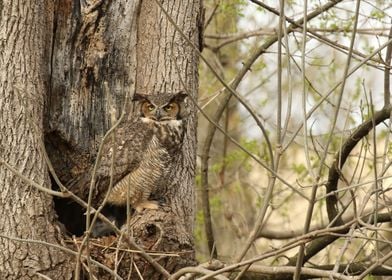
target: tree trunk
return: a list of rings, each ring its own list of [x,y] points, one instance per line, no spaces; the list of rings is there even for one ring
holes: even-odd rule
[[[9,170],[3,163],[7,163],[20,173],[36,183],[46,188],[50,187],[49,179],[45,162],[40,144],[43,140],[43,106],[48,84],[51,36],[51,31],[53,27],[53,1],[1,1],[0,6],[0,51],[0,183],[0,279],[38,279],[40,274],[59,279],[70,279],[73,266],[70,256],[52,246],[34,243],[37,240],[56,245],[60,244],[61,238],[56,223],[54,208],[51,196],[31,186]]]
[[[81,174],[91,170],[102,135],[112,126],[113,111],[118,119],[127,93],[133,95],[132,84],[136,85],[136,90],[146,94],[171,94],[183,90],[196,99],[198,86],[197,67],[198,63],[197,54],[170,22],[155,0],[135,1],[118,1],[56,1],[55,5],[50,1],[26,2],[22,4],[9,1],[0,3],[0,30],[2,35],[0,61],[0,87],[2,92],[0,98],[0,180],[3,184],[0,193],[0,279],[23,279],[38,278],[44,275],[58,279],[71,279],[75,264],[71,262],[73,257],[54,247],[67,241],[59,232],[51,195],[25,182],[29,179],[46,188],[51,186],[41,144],[45,135],[46,148],[56,172],[63,184],[67,186]],[[172,161],[170,178],[164,192],[166,204],[156,211],[147,211],[140,215],[134,215],[131,220],[132,238],[145,250],[160,252],[155,258],[169,273],[194,262],[193,229],[194,194],[193,183],[195,168],[196,136],[196,118],[195,109],[192,102],[188,102],[190,115],[187,121],[187,130],[180,156]],[[122,277],[135,277],[140,272],[146,280],[166,278],[135,252],[126,252],[90,245],[90,255]],[[160,1],[186,37],[198,46],[200,37],[201,1]],[[84,231],[84,210],[71,201],[66,201],[56,198],[56,209],[62,221],[68,221],[67,229],[80,236]],[[88,273],[93,274],[99,279],[114,278],[102,270],[90,266]],[[88,190],[70,189],[85,199]],[[115,237],[100,238],[96,243],[107,244]],[[132,118],[130,106],[126,106],[126,121]],[[20,175],[11,172],[13,166]],[[119,241],[119,247],[126,246]]]
[[[190,93],[193,99],[197,100],[198,84],[198,59],[197,54],[170,22],[154,0],[142,1],[138,26],[137,75],[136,92],[167,94],[184,90]],[[187,127],[187,131],[183,147],[183,152],[181,156],[173,167],[173,180],[170,184],[168,196],[174,212],[183,219],[183,223],[188,232],[192,232],[193,226],[194,195],[193,184],[195,169],[196,143],[196,117],[194,104],[189,100],[190,113],[191,112]],[[184,35],[188,37],[195,46],[199,47],[201,12],[201,1],[164,1],[164,8],[174,20]]]
[[[198,87],[198,59],[197,54],[170,22],[155,0],[133,1],[73,1],[58,1],[55,16],[54,41],[52,51],[50,89],[45,108],[45,137],[47,149],[57,173],[64,185],[70,185],[79,175],[90,171],[96,155],[97,147],[103,135],[113,125],[111,115],[114,110],[117,119],[121,113],[126,93],[133,95],[133,86],[138,93],[151,94],[172,94],[183,90],[196,99]],[[180,156],[174,159],[171,165],[171,174],[164,193],[154,195],[163,195],[167,204],[156,211],[146,211],[142,214],[133,216],[130,223],[135,241],[146,250],[160,252],[156,259],[169,273],[194,262],[193,234],[194,210],[194,197],[193,182],[195,170],[196,144],[196,112],[193,104],[190,100],[188,104],[190,115],[187,121],[187,129]],[[90,255],[112,269],[116,267],[118,276],[128,277],[128,273],[133,273],[130,279],[137,279],[136,266],[145,279],[160,279],[164,277],[138,255],[133,253],[121,253],[122,263],[118,263],[119,251],[92,246]],[[200,39],[201,1],[159,1],[186,37],[198,47]],[[73,203],[58,201],[57,206],[60,217],[69,230],[77,234],[83,234],[84,219],[75,220],[77,208]],[[100,269],[89,272],[95,274],[100,279],[113,278]],[[88,189],[80,189],[76,187],[70,190],[87,199]],[[132,119],[131,106],[126,107],[126,120]],[[106,245],[113,239],[109,238],[100,238],[97,242]],[[167,255],[163,252],[174,252],[176,256]],[[79,216],[85,209],[79,209]]]

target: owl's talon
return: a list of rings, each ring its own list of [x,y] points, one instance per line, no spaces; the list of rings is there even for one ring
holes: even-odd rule
[[[143,201],[145,202],[141,202],[134,206],[135,210],[139,213],[143,212],[144,209],[150,209],[157,210],[159,207],[159,205],[157,201]]]

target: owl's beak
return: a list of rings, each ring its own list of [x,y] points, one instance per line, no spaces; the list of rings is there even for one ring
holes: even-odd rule
[[[158,108],[155,113],[155,118],[158,122],[160,120],[162,116],[160,111]]]

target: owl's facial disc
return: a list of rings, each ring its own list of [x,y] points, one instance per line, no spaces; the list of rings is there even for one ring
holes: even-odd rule
[[[156,107],[151,103],[148,101],[146,101],[142,103],[141,110],[142,116],[146,118],[156,120],[155,115],[156,111]]]
[[[171,101],[165,105],[157,105],[147,100],[144,100],[141,105],[141,117],[151,121],[160,122],[165,121],[163,122],[177,120],[179,116],[180,110],[180,105],[174,100]]]
[[[168,120],[173,120],[177,119],[177,116],[179,112],[179,107],[178,103],[174,102],[170,102],[170,103],[164,106],[161,110],[162,118],[159,120],[163,121]]]

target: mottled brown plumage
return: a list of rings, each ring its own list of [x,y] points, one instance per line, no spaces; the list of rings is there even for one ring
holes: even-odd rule
[[[136,107],[137,116],[131,121],[123,121],[113,133],[114,139],[111,135],[103,145],[102,156],[96,175],[96,183],[93,192],[93,200],[101,203],[108,192],[107,205],[125,206],[128,200],[132,208],[139,212],[146,208],[157,209],[159,203],[149,200],[150,195],[166,185],[171,162],[181,148],[186,120],[186,112],[183,92],[170,96],[166,94],[148,95],[135,94],[134,100]],[[82,189],[85,194],[81,196],[86,199],[91,179],[91,174],[86,174],[73,183],[78,184],[78,189]],[[114,162],[112,178],[112,189],[108,194],[111,176],[111,165],[114,152]]]

